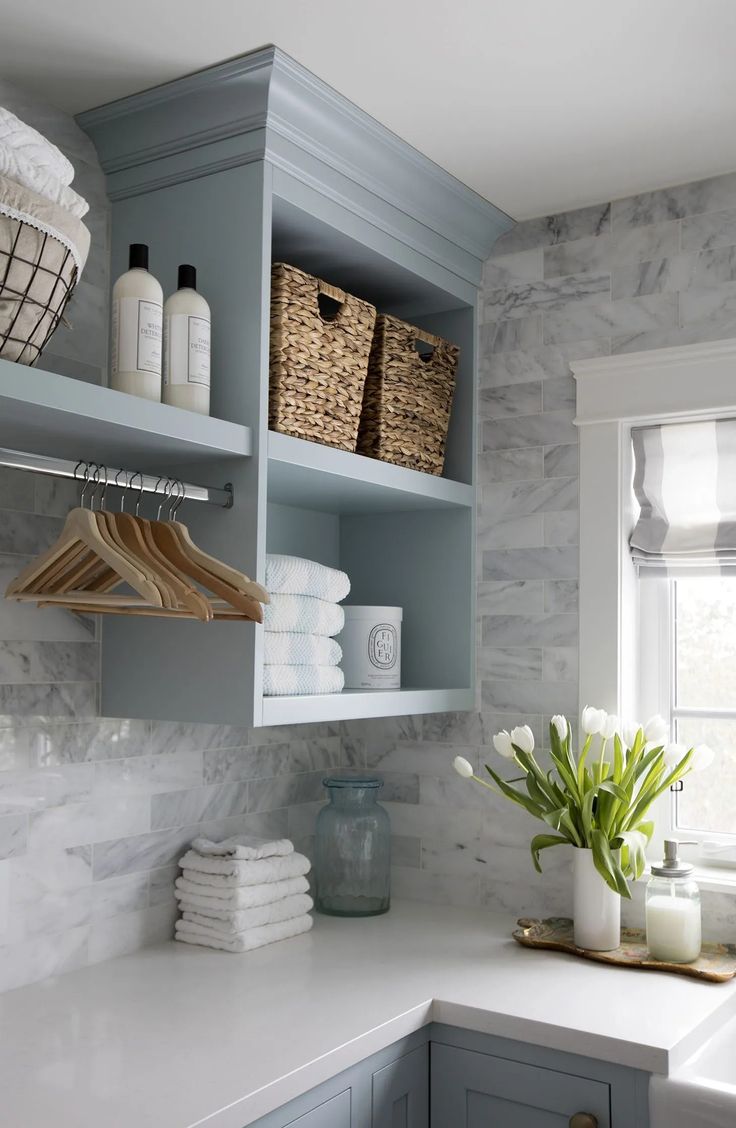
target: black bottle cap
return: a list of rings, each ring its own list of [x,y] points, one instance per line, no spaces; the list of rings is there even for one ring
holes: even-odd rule
[[[187,288],[196,289],[196,269],[193,265],[183,264],[178,266],[178,289]]]
[[[129,251],[129,269],[137,268],[148,270],[148,257],[149,249],[147,245],[138,243],[130,244]]]

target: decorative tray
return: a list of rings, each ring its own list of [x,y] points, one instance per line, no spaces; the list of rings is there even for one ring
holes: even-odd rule
[[[608,964],[652,970],[671,972],[711,982],[725,982],[736,976],[736,944],[704,943],[700,957],[692,963],[685,964],[655,960],[649,956],[644,930],[623,928],[621,932],[622,942],[616,950],[605,952],[588,950],[576,946],[573,939],[573,921],[568,918],[551,917],[543,920],[524,918],[518,919],[519,928],[513,932],[513,938],[521,945],[534,948],[545,948],[569,953],[581,957]]]

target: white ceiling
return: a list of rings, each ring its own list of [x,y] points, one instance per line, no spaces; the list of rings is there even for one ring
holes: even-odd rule
[[[1,0],[0,74],[70,111],[85,109],[273,42],[515,218],[545,214],[736,169],[736,1],[725,0],[205,0]]]

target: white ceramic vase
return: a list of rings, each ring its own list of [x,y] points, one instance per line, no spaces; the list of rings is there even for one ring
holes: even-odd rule
[[[573,852],[574,858],[574,943],[579,947],[596,951],[612,951],[620,945],[620,920],[621,898],[619,894],[610,889],[595,867],[592,850],[575,848]]]

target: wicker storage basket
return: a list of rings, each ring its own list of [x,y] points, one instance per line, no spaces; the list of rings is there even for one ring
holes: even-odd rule
[[[378,315],[366,384],[358,441],[358,453],[417,470],[438,475],[442,474],[459,351],[457,346],[391,316]],[[415,347],[419,341],[431,345],[431,351],[420,354]]]
[[[269,427],[275,431],[349,451],[355,450],[376,311],[372,305],[327,284],[289,265],[278,263],[272,269],[269,410]],[[333,320],[326,320],[320,312],[319,297],[322,293],[341,304]]]

